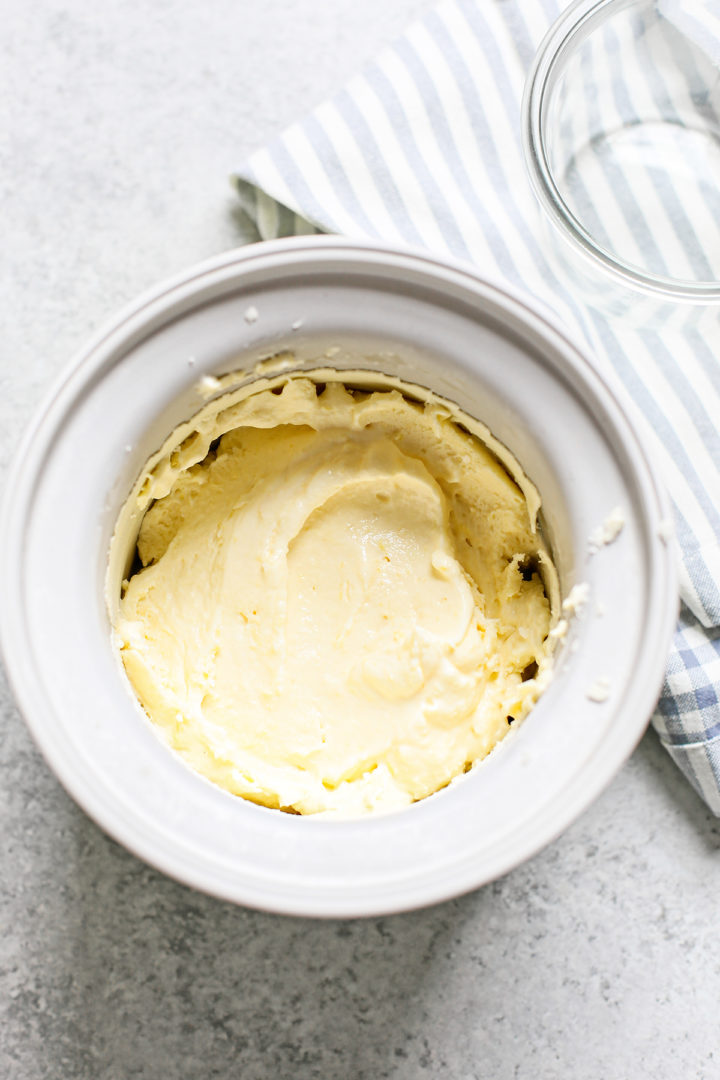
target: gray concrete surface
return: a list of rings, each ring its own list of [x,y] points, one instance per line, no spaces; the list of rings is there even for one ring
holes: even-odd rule
[[[645,1077],[661,1080],[720,1077],[720,937],[718,922],[720,829],[649,734],[604,796],[569,831],[528,864],[490,887],[434,909],[381,920],[317,923],[248,912],[194,893],[154,872],[108,839],[67,797],[37,752],[1,681],[0,1078],[4,1080],[232,1080],[440,1078],[614,1080]],[[99,322],[155,280],[244,239],[226,176],[248,152],[320,100],[426,5],[422,0],[267,0],[262,4],[239,0],[123,0],[103,5],[77,0],[7,0],[2,17],[0,176],[2,207],[0,406],[0,464],[4,466],[25,423],[50,379]]]

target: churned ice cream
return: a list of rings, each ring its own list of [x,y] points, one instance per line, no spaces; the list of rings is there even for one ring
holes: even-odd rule
[[[265,806],[305,814],[353,815],[402,807],[437,791],[485,757],[526,715],[550,677],[556,577],[536,522],[539,504],[534,488],[509,456],[475,422],[425,390],[368,377],[286,377],[253,393],[211,403],[192,421],[180,444],[154,457],[132,493],[125,524],[140,521],[136,558],[114,610],[115,637],[127,675],[147,715],[190,766],[227,791]]]

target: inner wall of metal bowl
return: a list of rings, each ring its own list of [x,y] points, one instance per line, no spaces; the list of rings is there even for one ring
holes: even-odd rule
[[[554,323],[510,294],[430,259],[336,241],[296,241],[225,256],[135,307],[83,357],[26,445],[24,471],[18,475],[11,556],[19,570],[12,639],[22,642],[22,658],[10,663],[26,716],[46,756],[69,791],[114,837],[162,870],[217,895],[272,910],[318,914],[361,914],[402,909],[453,895],[504,872],[556,835],[608,781],[642,732],[660,682],[672,618],[667,600],[674,580],[668,550],[656,531],[665,507],[627,417],[611,393]],[[286,815],[232,797],[194,773],[160,742],[131,691],[112,643],[104,590],[111,538],[121,508],[148,457],[205,403],[197,390],[200,377],[239,371],[285,349],[294,352],[296,369],[309,370],[324,356],[339,372],[357,366],[428,387],[483,422],[514,455],[543,496],[545,525],[565,591],[578,581],[588,582],[592,601],[572,626],[556,677],[522,727],[459,782],[401,812],[339,823]],[[618,505],[626,521],[618,541],[591,556],[587,539]],[[602,704],[589,700],[587,690],[600,675],[609,679],[609,694]]]

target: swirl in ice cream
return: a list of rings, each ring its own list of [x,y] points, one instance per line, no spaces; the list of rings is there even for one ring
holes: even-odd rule
[[[425,392],[413,396],[391,387],[353,389],[337,379],[324,382],[293,376],[220,409],[217,401],[179,446],[159,458],[135,486],[135,504],[147,506],[138,532],[136,570],[125,583],[114,624],[124,669],[149,717],[189,765],[225,790],[267,806],[296,812],[347,815],[398,808],[436,792],[485,756],[532,707],[550,676],[554,570],[537,526],[538,499],[520,468],[512,471],[473,433],[471,420]]]

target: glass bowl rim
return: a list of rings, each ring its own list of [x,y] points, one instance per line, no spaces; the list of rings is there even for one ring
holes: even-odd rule
[[[698,280],[674,278],[650,273],[623,260],[597,243],[569,208],[556,185],[549,162],[544,138],[548,103],[556,82],[563,72],[568,58],[593,32],[611,16],[635,4],[639,0],[575,0],[553,23],[540,44],[526,79],[521,109],[521,127],[524,158],[533,190],[549,220],[568,243],[587,260],[598,266],[617,283],[668,301],[691,303],[720,303],[720,280]]]

